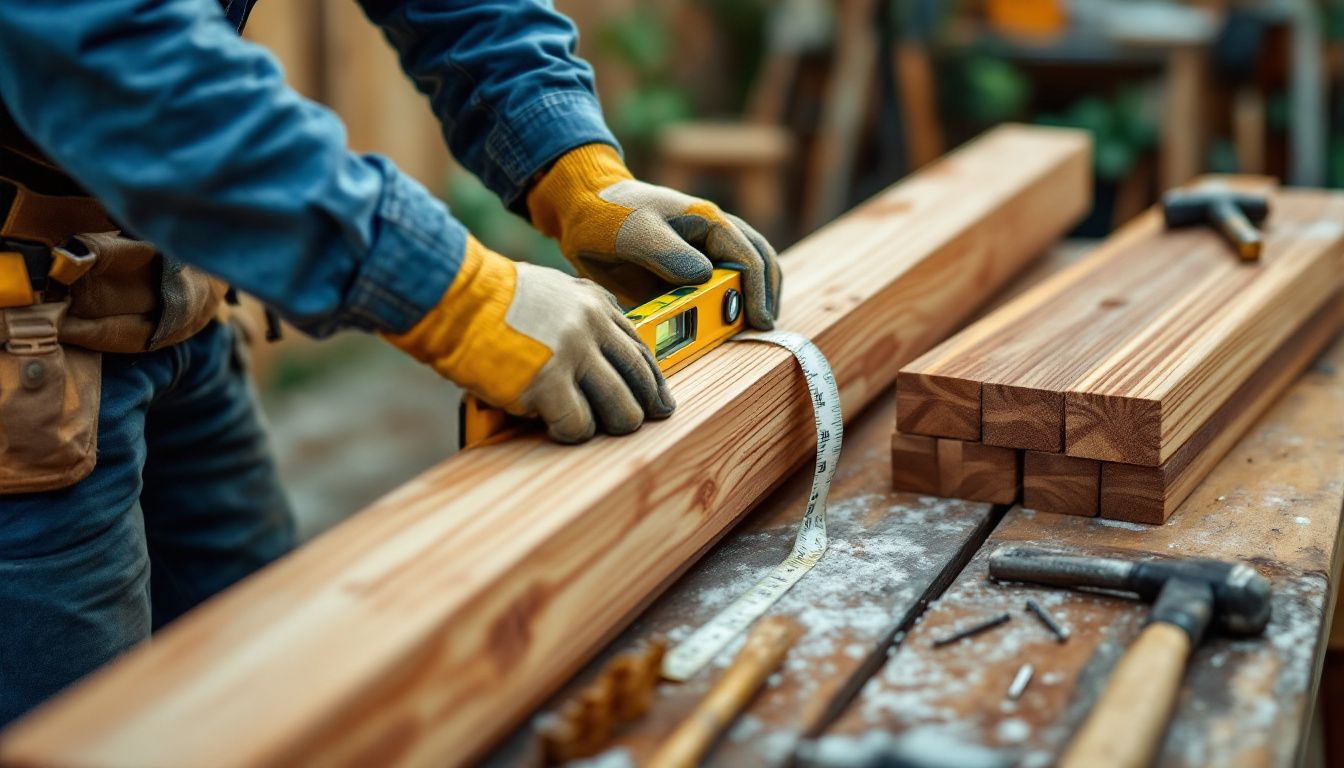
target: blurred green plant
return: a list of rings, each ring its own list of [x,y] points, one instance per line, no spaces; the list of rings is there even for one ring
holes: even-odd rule
[[[954,90],[955,108],[980,126],[988,126],[1009,120],[1019,119],[1025,114],[1031,100],[1031,81],[1021,70],[1006,60],[988,54],[976,53],[962,59],[959,73],[960,87]]]
[[[1141,91],[1135,88],[1119,89],[1111,99],[1095,96],[1090,96],[1077,100],[1061,113],[1040,115],[1035,119],[1038,124],[1082,129],[1091,133],[1094,143],[1094,164],[1098,179],[1114,182],[1121,180],[1131,172],[1142,154],[1156,145],[1157,125],[1152,115],[1145,109]]]
[[[487,188],[473,175],[463,170],[450,175],[445,186],[445,197],[454,215],[487,247],[512,258],[572,272],[555,242],[538,232],[525,220],[509,211],[494,193]]]
[[[641,5],[624,15],[614,18],[599,30],[598,45],[606,55],[630,68],[634,76],[634,86],[615,97],[609,121],[613,131],[629,153],[644,154],[650,149],[660,127],[668,123],[686,119],[692,115],[691,100],[687,92],[673,83],[670,76],[670,63],[675,46],[666,20],[660,12],[650,5]]]

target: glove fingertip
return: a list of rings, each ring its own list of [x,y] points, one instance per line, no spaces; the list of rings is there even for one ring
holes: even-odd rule
[[[697,252],[687,252],[672,256],[663,263],[668,276],[686,285],[696,285],[706,282],[711,278],[713,271],[713,265],[704,255]]]

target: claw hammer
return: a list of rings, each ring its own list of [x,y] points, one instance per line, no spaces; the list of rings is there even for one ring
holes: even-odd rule
[[[1064,553],[1005,544],[991,555],[988,572],[995,580],[1024,582],[1075,589],[1099,589],[1137,594],[1143,600],[1155,600],[1147,625],[1116,666],[1101,696],[1058,763],[1061,768],[1088,768],[1095,766],[1138,768],[1151,764],[1175,704],[1188,658],[1211,626],[1227,634],[1249,636],[1262,633],[1270,618],[1270,586],[1267,580],[1246,563],[1191,559],[1140,560]]]
[[[1168,229],[1204,225],[1214,226],[1236,250],[1238,257],[1244,261],[1259,261],[1263,248],[1263,237],[1258,227],[1269,216],[1269,200],[1264,195],[1236,192],[1220,189],[1171,190],[1161,198],[1165,225]]]

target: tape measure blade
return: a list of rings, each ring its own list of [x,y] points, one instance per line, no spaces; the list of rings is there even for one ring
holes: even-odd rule
[[[812,402],[817,438],[813,480],[806,507],[790,554],[735,601],[664,656],[663,677],[684,682],[701,670],[733,640],[764,614],[820,560],[828,546],[826,534],[826,500],[835,474],[843,438],[843,424],[838,389],[828,362],[811,341],[796,333],[774,331],[738,335],[737,340],[776,344],[789,350],[802,368]]]

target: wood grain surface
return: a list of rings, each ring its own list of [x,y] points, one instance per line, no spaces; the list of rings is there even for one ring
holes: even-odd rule
[[[938,449],[939,439],[920,435],[909,435],[896,432],[892,434],[891,448],[892,452],[892,490],[931,495],[941,495],[942,489]]]
[[[1155,210],[1140,216],[1084,261],[990,315],[912,362],[898,373],[899,431],[1155,467],[1171,456],[1290,333],[1344,283],[1344,196],[1320,191],[1284,190],[1274,192],[1263,260],[1250,265],[1238,261],[1212,229],[1163,232]],[[1235,178],[1202,181],[1266,189],[1264,180]]]
[[[35,766],[275,766],[307,762],[329,765],[457,765],[476,757],[560,684],[813,450],[813,423],[804,381],[789,353],[762,344],[728,344],[671,378],[679,412],[626,438],[598,438],[580,447],[556,446],[534,436],[467,451],[440,464],[302,549],[213,600],[0,736],[0,761]],[[831,361],[847,415],[852,415],[890,384],[900,366],[942,338],[1087,208],[1091,185],[1088,141],[1078,132],[1009,126],[999,128],[871,200],[786,252],[782,328],[811,337]]]
[[[895,433],[892,439],[892,490],[915,493],[926,493],[943,497],[1010,505],[1018,499],[1021,487],[1020,452],[980,443]]]
[[[1086,516],[1096,516],[1100,510],[1101,462],[1058,454],[1033,451],[1026,451],[1023,458],[1023,506],[1037,511]]]
[[[1127,644],[1136,637],[1150,606],[1119,598],[1018,585],[996,585],[987,581],[986,558],[1000,543],[1022,543],[1059,548],[1117,548],[1146,555],[1207,557],[1248,560],[1273,583],[1273,619],[1264,637],[1252,639],[1211,638],[1193,655],[1157,766],[1295,766],[1309,722],[1328,620],[1340,574],[1340,515],[1344,494],[1344,341],[1338,341],[1237,444],[1164,526],[1145,525],[1011,509],[972,563],[911,631],[891,659],[827,732],[825,739],[838,749],[873,731],[951,738],[953,751],[983,744],[1005,751],[1025,767],[1054,764]],[[945,648],[932,649],[930,640],[972,619],[1011,610],[1013,619],[1002,628]],[[1037,600],[1073,631],[1063,645],[1022,608],[1028,596]],[[1018,702],[1004,699],[1010,680],[1026,662],[1035,665],[1034,678]]]
[[[1236,442],[1310,364],[1344,324],[1344,296],[1336,295],[1311,317],[1234,393],[1212,418],[1163,464],[1157,468],[1101,461],[1100,515],[1113,519],[1160,525],[1177,508]],[[1322,414],[1323,418],[1344,419],[1344,414]]]
[[[1099,363],[1147,318],[1178,302],[1190,286],[1211,272],[1234,268],[1216,237],[1193,231],[1164,234],[1158,211],[1148,211],[1130,222],[1084,259],[967,328],[903,368],[898,376],[899,429],[903,432],[972,440],[1008,447],[1058,452],[1064,449],[1064,390]],[[1184,258],[1171,258],[1178,251]]]
[[[1273,195],[1265,232],[1264,255],[1260,261],[1218,270],[1187,286],[1184,300],[1149,318],[1140,331],[1115,348],[1085,375],[1068,386],[1065,398],[1065,448],[1068,455],[1151,466],[1163,463],[1189,439],[1284,340],[1344,285],[1344,194],[1299,190],[1280,190]]]
[[[1020,452],[1013,449],[985,445],[981,443],[946,439],[938,439],[938,452],[941,496],[1002,504],[1012,504],[1020,498],[1022,472]]]

